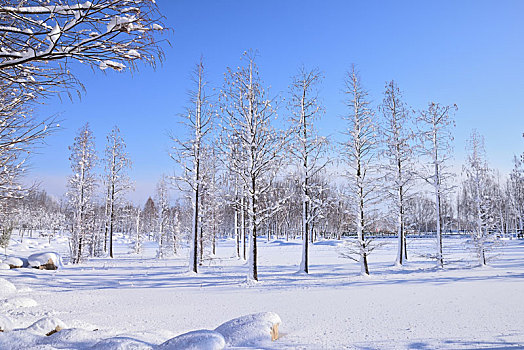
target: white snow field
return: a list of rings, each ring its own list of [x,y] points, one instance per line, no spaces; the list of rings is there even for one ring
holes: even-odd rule
[[[234,240],[219,240],[216,257],[206,258],[198,276],[187,272],[187,249],[180,249],[177,257],[156,260],[156,243],[146,243],[142,254],[131,254],[130,243],[118,235],[115,259],[97,258],[75,265],[67,264],[67,237],[37,239],[25,238],[22,244],[15,235],[6,253],[12,257],[27,258],[33,253],[55,251],[64,257],[64,265],[56,271],[27,268],[0,270],[0,324],[6,331],[0,333],[0,349],[218,349],[224,346],[228,349],[457,349],[466,348],[513,349],[524,347],[524,240],[505,240],[498,257],[485,268],[476,267],[476,258],[467,247],[465,238],[444,237],[444,252],[448,263],[444,269],[435,268],[435,262],[422,257],[434,250],[434,239],[414,238],[408,240],[409,261],[404,267],[395,267],[396,238],[382,239],[386,244],[373,252],[369,259],[371,277],[359,277],[360,265],[338,255],[338,241],[320,241],[311,246],[310,275],[296,273],[301,258],[301,241],[259,241],[259,283],[246,283],[247,267],[242,260],[235,258]],[[268,331],[266,340],[257,338],[262,333],[256,326],[269,327],[265,321],[238,321],[226,323],[239,317],[267,311],[268,321],[280,319],[279,339],[272,341]],[[230,327],[235,324],[250,324],[244,333]]]

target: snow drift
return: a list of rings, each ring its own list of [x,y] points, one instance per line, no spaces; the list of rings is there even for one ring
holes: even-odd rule
[[[219,350],[224,349],[226,342],[222,334],[215,331],[207,330],[199,330],[186,333],[173,338],[165,342],[158,347],[158,349],[167,350]]]
[[[281,323],[281,319],[276,313],[270,312],[264,312],[262,313],[252,314],[236,318],[225,323],[216,328],[215,331],[223,335],[228,346],[243,346],[258,345],[266,343],[269,341],[278,339],[278,327]]]
[[[55,331],[59,331],[68,327],[59,319],[55,317],[45,317],[40,319],[26,329],[38,335],[47,335]]]
[[[16,287],[10,282],[3,278],[0,278],[0,297],[5,297],[10,295],[16,292]]]

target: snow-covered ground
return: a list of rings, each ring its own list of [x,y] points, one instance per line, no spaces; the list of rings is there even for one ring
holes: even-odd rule
[[[257,345],[262,348],[317,349],[321,348],[356,349],[511,348],[524,347],[524,240],[506,240],[499,251],[500,255],[485,268],[476,267],[476,259],[468,249],[464,238],[445,237],[444,247],[448,263],[442,271],[422,255],[433,252],[434,239],[419,238],[408,240],[409,262],[403,267],[394,267],[395,239],[382,239],[386,244],[370,255],[370,278],[359,277],[360,265],[338,255],[338,241],[320,241],[311,246],[310,275],[297,274],[301,253],[300,242],[271,241],[259,240],[259,283],[246,283],[247,268],[242,260],[235,258],[234,240],[220,240],[216,258],[206,259],[198,276],[187,273],[187,251],[181,248],[179,256],[162,260],[155,259],[156,245],[148,242],[139,256],[130,253],[130,243],[118,238],[115,259],[93,259],[76,266],[67,264],[55,271],[25,268],[0,271],[0,328],[3,316],[10,320],[14,329],[26,328],[44,317],[43,326],[54,327],[56,322],[62,321],[64,329],[50,336],[22,331],[7,331],[0,334],[0,349],[92,349],[153,348],[180,334],[201,329],[214,330],[223,323],[243,315],[271,311],[280,316],[279,339]],[[57,251],[67,258],[67,237],[57,237],[49,244],[46,239],[24,239],[24,244],[13,240],[7,255],[26,258],[34,252]],[[13,283],[17,290],[12,289],[1,278]],[[213,331],[203,336],[213,337]]]

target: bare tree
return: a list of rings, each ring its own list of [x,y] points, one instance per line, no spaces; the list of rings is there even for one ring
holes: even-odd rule
[[[226,200],[232,205],[234,218],[234,231],[236,239],[236,243],[237,257],[242,258],[246,261],[247,255],[246,213],[247,209],[246,191],[245,184],[239,175],[241,168],[246,166],[247,162],[246,154],[243,153],[241,149],[242,143],[236,138],[232,138],[222,134],[220,142],[224,144],[217,144],[217,148],[221,155],[219,159],[222,162],[225,169],[225,178],[229,186],[230,193],[226,195]]]
[[[307,70],[303,66],[292,80],[290,88],[291,101],[289,106],[291,113],[290,119],[293,130],[293,141],[291,145],[291,150],[299,164],[299,175],[302,194],[302,225],[303,247],[302,258],[299,271],[308,273],[309,267],[309,242],[311,238],[311,229],[312,223],[318,213],[313,207],[315,202],[314,197],[314,186],[313,179],[327,164],[326,156],[327,144],[327,139],[318,135],[314,127],[314,122],[319,118],[323,111],[318,100],[318,86],[322,80],[322,76],[318,69]]]
[[[282,160],[280,153],[285,143],[285,139],[282,134],[276,131],[271,124],[275,116],[272,100],[267,97],[267,93],[262,84],[255,61],[255,54],[251,51],[244,54],[245,65],[235,70],[228,69],[224,88],[222,92],[224,118],[223,125],[222,153],[227,160],[223,162],[229,169],[237,174],[241,180],[246,191],[248,210],[250,242],[248,280],[258,280],[257,251],[257,237],[262,221],[278,209],[278,205],[265,208],[260,207],[260,198],[271,188],[272,180]],[[235,158],[234,154],[241,155]],[[233,149],[237,147],[238,152]]]
[[[435,203],[436,240],[437,246],[435,258],[439,267],[443,267],[444,263],[442,245],[442,212],[441,207],[444,196],[450,189],[446,182],[451,175],[446,169],[446,164],[451,157],[451,140],[452,142],[451,127],[455,125],[451,113],[457,109],[457,105],[449,106],[443,106],[435,102],[431,102],[426,110],[420,112],[417,120],[420,129],[419,134],[422,140],[421,154],[425,159],[427,163],[422,174],[422,178],[434,188]]]
[[[413,126],[411,115],[408,108],[402,100],[402,94],[394,81],[391,81],[386,84],[383,101],[380,107],[384,121],[381,131],[384,139],[386,163],[384,167],[385,173],[386,186],[389,195],[393,200],[396,217],[396,226],[398,237],[398,248],[396,260],[396,264],[401,265],[407,257],[405,231],[405,202],[407,198],[409,188],[412,184],[414,179],[413,158],[413,148],[414,134],[411,128]]]
[[[34,148],[43,145],[45,137],[58,128],[58,124],[56,118],[49,118],[39,121],[34,117],[30,106],[34,99],[32,95],[21,92],[15,85],[4,80],[0,80],[0,201],[10,198],[23,196],[26,192],[20,181],[22,176],[24,176],[28,160]]]
[[[486,253],[491,250],[496,242],[492,224],[494,220],[493,191],[492,191],[494,183],[492,173],[488,166],[485,157],[484,140],[474,129],[468,141],[468,148],[469,152],[464,170],[466,177],[463,184],[466,196],[466,206],[471,208],[473,229],[472,238],[476,253],[481,266],[486,265],[487,259]]]
[[[224,174],[225,193],[224,198],[227,204],[231,206],[233,213],[233,233],[236,244],[236,252],[237,258],[241,258],[241,244],[243,240],[243,226],[241,220],[244,209],[242,205],[244,201],[240,198],[243,196],[243,188],[240,180],[237,174],[231,170],[227,170]],[[234,159],[237,156],[233,156]],[[237,148],[232,148],[233,150]]]
[[[131,162],[125,149],[126,145],[120,133],[119,128],[115,126],[107,137],[107,143],[105,151],[105,157],[103,161],[105,164],[105,170],[104,183],[107,189],[106,206],[106,216],[105,241],[107,241],[109,232],[109,253],[111,258],[113,258],[113,235],[115,216],[115,207],[126,191],[134,188],[127,173],[131,166]]]
[[[143,239],[142,234],[142,230],[143,224],[141,220],[141,211],[139,207],[133,207],[132,214],[133,217],[135,222],[134,223],[134,236],[133,251],[136,255],[137,254],[141,253],[142,249],[142,243]]]
[[[170,214],[169,199],[168,179],[164,174],[157,184],[156,191],[156,201],[158,205],[158,228],[156,233],[158,245],[157,258],[163,258],[173,250],[173,237],[169,227]]]
[[[203,153],[202,166],[203,181],[201,221],[204,231],[207,231],[207,237],[211,242],[211,251],[214,256],[216,252],[218,230],[222,220],[221,209],[225,203],[224,202],[225,195],[223,189],[222,183],[223,177],[219,168],[219,162],[217,152],[216,141],[212,141],[205,149]],[[203,252],[203,241],[200,244],[200,251]]]
[[[188,137],[185,141],[174,137],[172,138],[175,143],[174,152],[171,157],[179,164],[182,169],[182,174],[176,177],[177,182],[181,188],[185,185],[190,189],[193,208],[193,215],[190,240],[190,248],[189,269],[197,274],[198,270],[198,245],[199,221],[202,184],[202,177],[201,164],[204,145],[206,135],[211,131],[212,121],[212,112],[206,92],[206,86],[207,84],[205,80],[203,58],[201,58],[195,69],[192,76],[192,80],[195,85],[195,90],[189,93],[191,106],[184,116],[184,123],[189,133]]]
[[[158,215],[158,211],[157,206],[151,197],[149,197],[146,202],[142,211],[141,212],[142,228],[145,233],[147,233],[148,240],[151,240],[157,228]]]
[[[509,202],[512,220],[514,221],[514,231],[521,235],[524,233],[524,152],[520,157],[516,156],[513,157],[514,167],[509,176],[507,183]]]
[[[86,244],[90,230],[90,214],[92,207],[92,199],[96,184],[96,177],[94,173],[94,168],[97,160],[94,142],[94,137],[90,129],[88,123],[79,130],[73,144],[70,148],[71,152],[70,161],[73,174],[69,179],[68,188],[68,195],[71,207],[73,211],[72,235],[70,243],[72,263],[79,263],[82,258],[84,245]]]
[[[346,78],[345,84],[346,104],[349,109],[348,115],[342,118],[348,122],[347,130],[344,134],[349,138],[343,145],[343,160],[349,168],[346,173],[349,180],[350,196],[355,214],[357,238],[356,249],[351,249],[358,254],[361,267],[361,274],[369,275],[367,256],[373,249],[372,241],[365,238],[365,230],[372,222],[372,208],[376,199],[377,180],[375,174],[377,150],[377,139],[376,128],[373,121],[374,114],[367,99],[367,92],[363,89],[360,77],[354,65],[353,65]]]

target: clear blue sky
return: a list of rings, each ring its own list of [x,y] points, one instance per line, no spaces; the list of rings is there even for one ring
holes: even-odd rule
[[[512,155],[524,152],[524,1],[316,1],[302,0],[228,1],[156,0],[166,19],[166,24],[175,31],[168,37],[172,46],[165,46],[166,61],[155,70],[145,66],[133,74],[95,71],[75,66],[74,72],[88,90],[81,99],[68,100],[50,99],[36,111],[42,116],[60,113],[62,127],[33,158],[30,179],[40,180],[44,189],[57,196],[64,194],[66,178],[70,173],[68,148],[80,126],[89,121],[96,136],[101,157],[106,135],[115,124],[119,126],[125,139],[133,162],[132,178],[136,181],[137,189],[130,197],[135,201],[144,202],[162,173],[172,173],[175,165],[168,155],[170,144],[168,133],[178,133],[177,114],[183,112],[187,102],[187,90],[191,87],[188,77],[200,55],[204,55],[210,83],[220,89],[226,67],[237,67],[243,51],[256,48],[260,54],[258,62],[262,77],[274,95],[285,94],[290,78],[301,64],[318,67],[326,74],[321,93],[327,113],[318,128],[325,134],[336,134],[343,124],[339,117],[345,113],[341,92],[344,75],[352,63],[356,64],[375,104],[380,103],[385,82],[394,78],[403,91],[406,102],[415,109],[423,109],[431,100],[446,104],[457,104],[455,139],[455,162],[460,165],[464,158],[464,144],[473,127],[485,136],[487,153],[491,165],[506,173],[512,168]],[[283,108],[279,115],[286,118]]]

